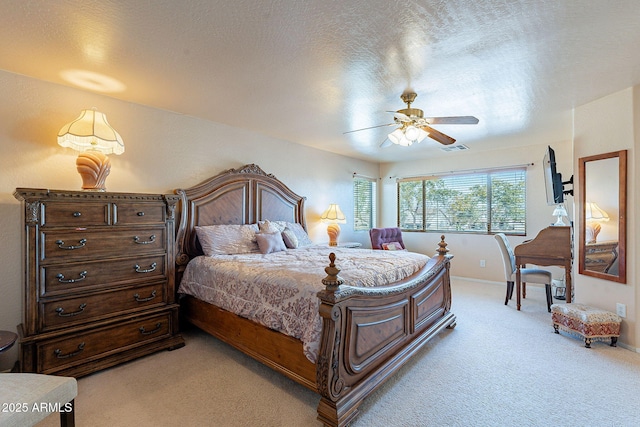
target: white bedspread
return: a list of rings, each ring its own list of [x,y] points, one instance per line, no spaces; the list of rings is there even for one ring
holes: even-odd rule
[[[345,285],[361,287],[381,286],[404,279],[422,268],[430,258],[425,255],[403,251],[386,251],[361,249],[331,248],[325,245],[317,245],[263,255],[254,254],[202,256],[194,258],[187,266],[178,293],[188,294],[263,325],[301,340],[306,357],[315,363],[318,354],[322,324],[319,314],[320,302],[316,294],[325,287],[321,282],[326,275],[323,269],[329,265],[328,254],[333,251],[336,255],[336,264],[341,270],[340,277],[345,280]]]

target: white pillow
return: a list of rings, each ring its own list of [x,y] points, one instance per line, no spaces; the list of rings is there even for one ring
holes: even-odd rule
[[[226,224],[224,225],[196,226],[195,229],[202,248],[205,255],[210,256],[218,254],[232,254],[255,253],[259,251],[255,235],[258,230],[257,224],[236,225],[232,224]]]
[[[270,254],[268,253],[283,251],[287,249],[284,242],[280,232],[276,232],[272,233],[257,233],[256,236],[258,246],[262,254]]]
[[[289,229],[294,233],[298,241],[298,247],[313,245],[313,243],[304,229],[301,224],[297,223],[293,223],[287,222],[286,224]]]
[[[294,249],[298,248],[299,246],[299,242],[297,237],[295,233],[288,227],[287,227],[282,231],[281,235],[287,248]]]
[[[263,221],[259,221],[258,224],[260,232],[267,233],[282,232],[287,224],[283,221],[275,221],[265,220]]]

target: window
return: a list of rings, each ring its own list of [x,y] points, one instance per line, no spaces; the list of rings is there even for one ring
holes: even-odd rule
[[[437,176],[414,180],[399,180],[398,185],[398,212],[399,226],[406,231],[433,231],[469,233],[496,233],[501,232],[507,234],[524,235],[526,231],[526,172],[524,168]]]
[[[376,226],[376,205],[377,201],[376,192],[377,192],[375,179],[354,176],[353,186],[354,200],[354,231],[368,230]]]

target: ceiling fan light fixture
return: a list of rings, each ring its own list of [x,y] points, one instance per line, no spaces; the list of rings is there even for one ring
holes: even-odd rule
[[[419,135],[419,129],[412,125],[408,125],[410,126],[407,126],[404,132],[406,138],[412,141],[416,141],[418,139]]]
[[[424,130],[425,129],[419,128],[418,129],[418,136],[416,140],[417,143],[419,143],[429,136],[429,133]]]
[[[401,128],[398,128],[388,135],[388,138],[393,144],[400,145],[400,141],[405,138]]]

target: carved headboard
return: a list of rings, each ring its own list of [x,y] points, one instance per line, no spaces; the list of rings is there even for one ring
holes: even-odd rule
[[[274,176],[266,173],[258,165],[250,164],[237,169],[229,169],[191,188],[174,190],[180,197],[177,214],[180,220],[176,237],[177,250],[176,257],[177,271],[180,276],[189,260],[203,254],[195,232],[195,226],[200,225],[233,224],[250,224],[267,219],[274,221],[278,220],[299,223],[306,229],[304,202],[306,198],[296,194]]]

